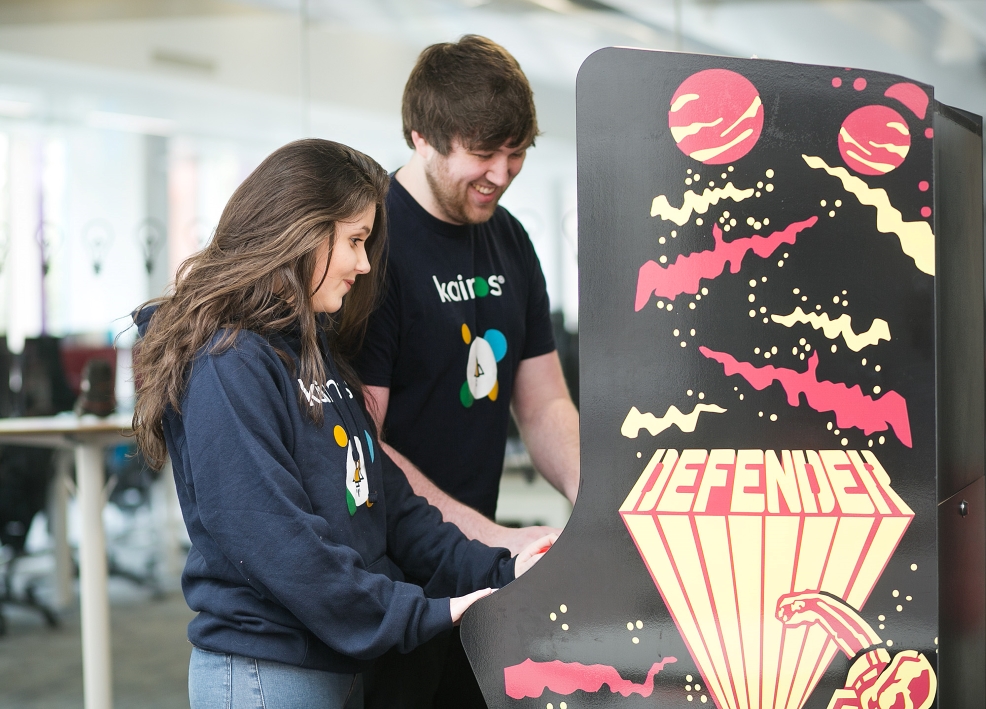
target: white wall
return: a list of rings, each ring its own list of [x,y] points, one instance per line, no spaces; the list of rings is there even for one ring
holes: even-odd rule
[[[391,172],[410,154],[400,131],[399,103],[404,81],[421,48],[472,31],[490,36],[513,52],[533,82],[543,136],[503,202],[528,227],[544,268],[553,307],[564,311],[567,327],[577,327],[577,280],[575,204],[574,86],[578,66],[596,48],[615,44],[698,51],[863,67],[904,74],[936,85],[939,98],[967,109],[986,111],[986,4],[979,0],[804,1],[707,3],[694,0],[606,0],[611,10],[595,12],[565,0],[530,0],[526,3],[492,3],[451,0],[396,4],[390,0],[308,0],[309,18],[303,21],[296,0],[244,0],[230,3],[227,14],[169,17],[167,4],[142,6],[123,19],[52,21],[40,12],[32,25],[28,4],[13,15],[0,5],[0,235],[8,233],[8,256],[0,274],[0,329],[16,341],[41,330],[41,282],[36,235],[41,211],[64,243],[54,252],[46,287],[48,328],[53,333],[118,331],[125,321],[114,320],[147,298],[160,294],[177,265],[209,236],[231,191],[266,154],[292,139],[312,135],[339,140],[372,155]],[[168,242],[149,278],[134,231],[149,216],[167,223]],[[114,235],[102,275],[94,275],[83,234],[94,218],[107,221]],[[151,155],[147,135],[166,136],[163,157]],[[154,179],[155,159],[167,166],[163,180]]]

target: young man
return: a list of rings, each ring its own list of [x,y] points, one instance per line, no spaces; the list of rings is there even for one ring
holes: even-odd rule
[[[358,368],[367,389],[369,406],[389,453],[406,474],[416,494],[423,495],[468,536],[515,552],[546,532],[544,528],[509,529],[493,523],[510,416],[512,411],[536,469],[574,504],[579,484],[578,414],[569,396],[553,341],[545,283],[536,254],[524,228],[497,202],[520,170],[538,132],[532,91],[516,60],[495,42],[470,34],[456,43],[435,44],[422,52],[405,88],[402,110],[405,138],[414,153],[393,178],[387,202],[390,242],[387,295],[370,322]],[[470,706],[466,694],[479,695],[456,635],[451,640],[440,638],[409,656],[390,656],[367,676],[367,707],[441,706],[445,696],[457,707]],[[445,663],[446,643],[452,645]]]

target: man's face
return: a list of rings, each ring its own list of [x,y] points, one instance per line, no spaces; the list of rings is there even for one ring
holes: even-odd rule
[[[489,150],[464,147],[460,142],[454,141],[448,155],[442,155],[433,149],[425,165],[425,172],[428,183],[438,207],[444,214],[444,220],[456,224],[480,224],[491,218],[501,196],[522,168],[526,154],[526,147],[509,147],[505,145],[493,150]]]

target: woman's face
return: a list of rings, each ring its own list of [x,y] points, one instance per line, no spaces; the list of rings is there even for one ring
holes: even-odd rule
[[[367,210],[352,221],[340,221],[335,223],[335,244],[329,257],[329,237],[325,239],[316,251],[316,261],[312,284],[313,294],[312,299],[315,312],[335,313],[341,308],[343,297],[350,291],[357,276],[369,273],[370,267],[364,244],[372,231],[375,217],[375,207],[371,206]],[[328,260],[328,269],[326,273],[326,260]]]

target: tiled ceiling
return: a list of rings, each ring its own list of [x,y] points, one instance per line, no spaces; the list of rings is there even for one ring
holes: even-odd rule
[[[484,34],[504,44],[518,58],[535,87],[542,122],[553,136],[570,140],[574,134],[574,86],[580,64],[594,50],[613,44],[856,67],[897,73],[934,85],[940,100],[982,114],[986,109],[986,0],[226,0],[0,0],[0,57],[38,57],[140,75],[284,97],[308,96],[315,103],[351,106],[396,117],[401,86],[417,53],[426,45],[472,32]]]
[[[417,48],[468,32],[482,32],[505,44],[519,58],[527,73],[536,81],[572,90],[580,63],[596,49],[614,44],[857,67],[898,73],[935,85],[940,99],[980,113],[986,111],[986,0],[415,0],[306,0],[252,0],[252,6],[306,13],[311,22],[348,26]]]

